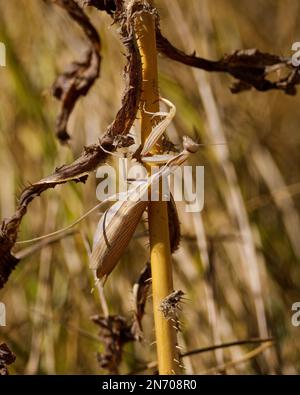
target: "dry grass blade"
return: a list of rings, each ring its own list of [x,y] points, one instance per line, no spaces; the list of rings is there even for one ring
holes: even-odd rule
[[[265,308],[262,293],[262,287],[254,242],[249,220],[244,203],[240,187],[239,187],[236,169],[230,159],[230,154],[227,145],[218,146],[216,145],[214,149],[215,158],[218,164],[224,173],[227,185],[227,187],[220,190],[224,197],[229,215],[232,219],[233,223],[237,223],[243,242],[242,244],[238,243],[237,246],[240,252],[245,273],[245,278],[253,296],[254,305],[258,328],[260,337],[264,338],[268,336],[268,332]],[[222,123],[216,100],[206,75],[199,70],[193,69],[193,75],[197,85],[198,91],[202,101],[206,115],[209,128],[207,135],[209,141],[215,144],[221,141],[226,142],[227,140]],[[175,23],[178,18],[184,19],[177,0],[172,8],[172,17]],[[180,27],[180,35],[184,28],[185,36],[190,38],[190,44],[194,41],[190,28],[184,20]]]
[[[34,254],[46,246],[51,244],[56,243],[63,239],[63,238],[72,236],[76,234],[78,232],[75,230],[69,230],[61,234],[53,237],[53,238],[46,240],[42,240],[36,243],[32,246],[22,249],[16,252],[15,255],[17,259],[23,259],[28,257]]]
[[[300,331],[295,328],[300,275],[299,220],[300,195],[299,172],[300,124],[299,97],[285,94],[299,92],[299,67],[291,67],[291,57],[299,61],[293,41],[298,41],[300,22],[300,1],[249,0],[152,0],[157,9],[149,9],[150,0],[75,0],[41,1],[11,0],[0,2],[0,50],[6,50],[6,67],[0,67],[1,88],[0,103],[0,288],[0,325],[6,317],[6,326],[0,328],[2,341],[16,354],[15,363],[7,365],[11,353],[0,345],[0,372],[14,374],[103,374],[108,372],[123,374],[148,368],[147,374],[158,374],[157,350],[168,349],[170,331],[160,343],[155,331],[154,311],[159,312],[162,323],[175,326],[174,316],[167,320],[159,309],[162,300],[175,289],[186,291],[188,299],[178,314],[183,321],[183,332],[178,332],[176,349],[185,366],[184,374],[198,374],[217,367],[212,373],[254,375],[299,375]],[[123,190],[124,166],[114,158],[127,155],[127,170],[137,165],[161,166],[161,176],[171,174],[188,153],[177,149],[185,133],[206,147],[190,159],[191,173],[178,169],[170,181],[177,204],[167,201],[155,220],[159,258],[152,273],[140,272],[149,258],[149,222],[143,214],[120,262],[104,286],[89,267],[94,232],[102,213],[119,199],[116,195],[100,203],[96,167],[109,164],[115,169],[116,190]],[[145,6],[147,15],[160,19],[161,30],[156,32],[158,40],[151,39],[150,55],[141,61],[139,46],[144,36],[135,30]],[[201,185],[194,165],[204,167],[205,180],[202,212],[188,212],[190,190],[198,201]],[[159,246],[170,244],[173,252],[179,245],[167,272],[173,271],[174,283],[166,286],[163,261],[171,262],[171,254],[159,253]],[[162,95],[176,105],[176,116],[168,126],[170,107],[159,100]],[[101,314],[103,336],[97,336],[97,328],[88,318],[95,314]],[[66,147],[56,139],[56,121],[58,129],[72,136]],[[81,96],[97,74],[97,54],[101,56],[101,80],[96,79],[85,96]],[[253,349],[272,340],[273,335],[277,344],[261,352]],[[116,220],[107,210],[104,229]],[[239,364],[250,350],[260,354]],[[110,255],[103,228],[98,233]],[[54,92],[61,100],[55,100],[48,91],[55,81]],[[136,184],[136,177],[129,171],[128,185]],[[49,212],[49,204],[58,203],[57,210]],[[159,90],[155,81],[157,58]],[[233,84],[233,92],[242,92],[235,96],[227,89]],[[176,180],[178,174],[183,174],[182,183]],[[32,242],[26,249],[20,242]],[[74,223],[79,233],[73,235]],[[122,339],[134,339],[126,344]]]
[[[273,342],[268,342],[259,346],[253,350],[247,353],[242,357],[236,360],[225,363],[216,367],[214,367],[205,371],[201,372],[201,374],[214,374],[225,371],[225,370],[236,367],[239,363],[240,364],[244,363],[254,358],[268,349],[273,346]]]
[[[252,153],[254,163],[257,169],[270,191],[275,203],[282,214],[283,222],[285,227],[295,254],[299,260],[300,258],[300,241],[299,237],[300,233],[300,220],[299,215],[292,198],[286,186],[285,181],[278,167],[269,151],[261,146],[257,146]],[[283,200],[278,193],[276,193],[277,190],[281,191],[281,195],[285,197]]]
[[[242,345],[262,343],[267,343],[269,348],[273,343],[273,338],[268,338],[266,339],[249,339],[232,342],[220,344],[188,351],[180,354],[180,357],[183,358],[213,351],[217,349],[227,348]],[[230,362],[229,364],[237,364],[242,362],[250,357],[254,357],[263,351],[260,346],[248,353],[238,360]],[[149,369],[153,369],[157,367],[157,361],[153,361],[146,364],[138,369],[134,371],[128,374],[136,374]],[[224,367],[222,363],[223,369],[219,369],[224,371]],[[226,365],[226,368],[230,366]],[[217,368],[211,368],[215,370]]]

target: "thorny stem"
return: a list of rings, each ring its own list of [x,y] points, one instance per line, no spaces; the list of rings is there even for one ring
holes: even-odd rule
[[[176,334],[175,330],[172,326],[171,321],[165,319],[160,309],[160,305],[163,299],[173,291],[172,267],[169,234],[167,204],[164,200],[155,202],[150,202],[148,210],[150,242],[150,253],[152,280],[153,303],[157,354],[159,373],[163,375],[174,374],[178,371],[177,353],[176,344]],[[136,21],[136,30],[143,67],[142,74],[141,119],[142,142],[143,143],[153,128],[153,123],[151,115],[144,112],[144,108],[149,112],[155,113],[159,111],[158,75],[157,70],[157,57],[155,33],[155,24],[153,15],[148,12],[141,12]]]

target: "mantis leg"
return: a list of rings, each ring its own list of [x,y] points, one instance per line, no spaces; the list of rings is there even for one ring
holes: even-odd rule
[[[153,114],[153,116],[158,116],[162,114],[165,118],[155,126],[152,130],[152,131],[146,140],[144,144],[144,146],[141,152],[141,157],[147,155],[155,145],[167,128],[172,121],[176,113],[176,108],[169,100],[162,98],[161,100],[165,103],[170,107],[170,111],[167,113],[162,113],[158,112]]]

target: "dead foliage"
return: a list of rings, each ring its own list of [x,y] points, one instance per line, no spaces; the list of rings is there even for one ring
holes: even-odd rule
[[[16,357],[11,351],[7,345],[6,343],[2,343],[1,345],[0,343],[0,375],[7,375],[9,374],[7,366],[11,364],[15,361]]]
[[[121,361],[123,348],[126,343],[136,340],[131,330],[131,324],[127,322],[126,318],[119,315],[114,315],[106,317],[96,316],[91,317],[91,319],[100,329],[98,335],[100,340],[104,347],[104,351],[97,354],[98,361],[101,368],[107,370],[112,374],[116,374],[118,371],[118,367]]]
[[[52,87],[52,95],[61,101],[61,109],[57,118],[56,129],[57,136],[62,143],[67,142],[70,138],[67,128],[68,120],[75,105],[80,96],[86,95],[95,81],[99,77],[101,58],[100,53],[101,47],[101,43],[99,35],[87,16],[79,5],[74,0],[53,0],[53,2],[66,10],[69,15],[82,29],[88,41],[88,47],[84,55],[82,60],[73,62],[65,72],[58,76]]]

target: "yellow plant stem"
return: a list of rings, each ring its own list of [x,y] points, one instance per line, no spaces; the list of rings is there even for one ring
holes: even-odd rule
[[[178,370],[176,342],[176,332],[172,325],[171,320],[167,320],[163,315],[160,309],[161,301],[173,291],[172,268],[168,221],[167,202],[161,200],[161,194],[158,202],[150,202],[148,215],[149,221],[150,245],[150,252],[152,279],[153,305],[154,313],[155,329],[159,374],[175,374]],[[157,70],[157,56],[155,34],[155,23],[154,18],[149,12],[142,12],[136,21],[136,30],[143,68],[143,76],[141,106],[141,120],[142,142],[143,143],[152,130],[153,124],[152,115],[145,113],[143,109],[154,113],[159,111],[158,75]],[[156,147],[154,153],[159,151],[159,147]]]

